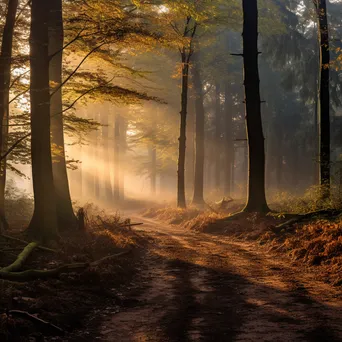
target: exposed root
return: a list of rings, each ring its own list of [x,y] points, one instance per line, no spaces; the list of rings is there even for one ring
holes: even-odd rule
[[[48,270],[37,270],[33,269],[20,272],[11,272],[0,270],[0,279],[4,279],[12,281],[22,282],[39,279],[44,279],[58,276],[63,273],[79,272],[84,270],[90,267],[94,267],[98,266],[103,263],[114,259],[120,256],[125,255],[131,252],[131,249],[113,255],[107,256],[91,263],[78,263],[63,265],[57,268],[52,269]]]
[[[32,242],[28,244],[18,256],[16,260],[10,265],[1,269],[0,271],[5,272],[12,272],[19,271],[22,267],[25,262],[31,254],[35,248],[36,248],[40,245],[39,244],[38,242]]]

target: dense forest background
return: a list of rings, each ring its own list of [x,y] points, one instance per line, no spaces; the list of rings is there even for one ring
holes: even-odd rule
[[[242,45],[242,9],[239,1],[180,1],[147,3],[114,1],[63,1],[63,14],[60,1],[55,0],[50,8],[49,31],[52,166],[56,191],[66,210],[70,197],[65,170],[66,166],[72,200],[82,204],[90,201],[112,207],[114,202],[126,199],[151,199],[161,201],[174,201],[177,194],[177,164],[179,160],[179,109],[186,110],[185,191],[187,202],[217,201],[224,197],[245,198],[247,193],[248,163],[248,149],[245,122]],[[325,16],[329,23],[330,61],[327,67],[320,63],[320,4],[315,1],[272,0],[259,2],[259,67],[262,121],[265,140],[267,198],[271,203],[286,193],[300,196],[319,184],[320,154],[319,143],[321,118],[320,101],[321,68],[330,70],[329,101],[331,135],[331,160],[329,164],[333,193],[339,195],[342,181],[341,148],[341,32],[342,4],[338,1],[327,1]],[[32,194],[30,142],[30,76],[30,28],[32,3],[24,1],[1,1],[2,59],[4,65],[10,60],[10,83],[4,85],[9,88],[9,112],[4,114],[3,131],[3,188],[6,182],[7,195],[12,196],[20,191]],[[203,178],[204,194],[196,188]],[[188,84],[184,86],[184,75],[188,76]],[[58,103],[60,95],[64,101]]]

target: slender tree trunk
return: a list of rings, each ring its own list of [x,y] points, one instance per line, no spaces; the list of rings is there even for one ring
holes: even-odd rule
[[[284,155],[283,140],[284,140],[283,135],[282,123],[281,122],[277,122],[275,131],[277,137],[275,143],[276,147],[274,155],[275,155],[275,174],[276,186],[278,191],[282,191],[283,187],[283,153]]]
[[[244,19],[243,26],[243,48],[245,100],[246,121],[249,153],[249,162],[248,197],[246,206],[244,211],[249,212],[268,212],[269,210],[266,200],[265,189],[265,160],[264,139],[262,126],[259,76],[258,65],[258,11],[257,0],[243,0],[243,15]]]
[[[119,178],[120,200],[124,202],[125,196],[125,174],[126,162],[127,140],[127,129],[128,127],[127,120],[122,117],[120,117],[120,161]]]
[[[151,194],[155,195],[156,194],[156,190],[157,170],[157,153],[155,139],[156,139],[157,131],[156,121],[155,120],[152,122],[151,143],[149,147],[150,165],[150,173],[149,171],[150,177],[150,186]]]
[[[104,159],[103,157],[104,167],[104,171],[103,176],[104,180],[104,184],[105,190],[104,188],[105,198],[106,202],[109,203],[111,202],[113,198],[113,194],[112,190],[110,172],[110,152],[111,150],[109,144],[109,116],[108,118],[109,112],[105,113],[103,117],[102,136],[102,140],[104,145],[103,148],[103,153],[105,157]]]
[[[232,143],[232,153],[231,170],[231,194],[234,194],[235,188],[235,150],[234,143]]]
[[[3,30],[0,59],[0,137],[1,155],[7,150],[7,148],[9,113],[9,95],[11,76],[11,64],[13,41],[13,36],[16,16],[18,5],[18,0],[8,0],[6,19]],[[0,219],[2,228],[7,229],[8,225],[5,215],[5,197],[6,175],[6,158],[0,162]]]
[[[182,75],[181,98],[180,125],[179,150],[178,166],[177,191],[177,207],[182,208],[186,208],[185,187],[185,166],[186,144],[186,127],[187,113],[188,91],[189,65],[184,51],[182,54]]]
[[[230,86],[228,82],[225,85],[225,104],[224,108],[225,138],[225,150],[224,148],[225,156],[225,166],[224,191],[224,195],[229,196],[231,195],[231,183],[232,173],[233,147],[232,124],[232,114],[231,101]]]
[[[150,182],[151,194],[155,195],[156,193],[156,181],[157,171],[156,166],[157,168],[156,161],[156,148],[155,144],[151,144],[150,149],[149,147],[150,163],[151,163],[150,170]]]
[[[49,0],[50,5],[49,20],[49,55],[53,56],[50,61],[50,67],[49,72],[52,85],[51,90],[52,95],[50,100],[51,124],[52,146],[58,150],[58,153],[53,156],[53,163],[52,167],[55,187],[56,197],[57,212],[59,227],[64,228],[77,227],[77,220],[72,207],[67,171],[65,153],[63,122],[62,108],[62,91],[61,87],[62,79],[62,64],[64,33],[62,7],[62,0]]]
[[[205,117],[203,101],[204,101],[202,83],[199,65],[198,60],[198,53],[196,53],[196,60],[193,67],[193,79],[195,94],[195,108],[196,118],[195,120],[196,124],[195,147],[195,166],[194,185],[194,189],[193,204],[198,205],[204,205],[204,135]]]
[[[320,153],[320,184],[322,187],[322,198],[327,198],[330,194],[330,92],[329,88],[330,78],[330,61],[329,38],[327,11],[326,0],[317,0],[315,3],[317,9],[320,49],[320,67],[321,71],[320,76],[320,100],[319,123]]]
[[[31,11],[30,61],[30,79],[31,119],[31,144],[32,174],[34,198],[34,212],[28,230],[29,233],[42,240],[48,240],[56,238],[58,234],[57,214],[56,210],[55,191],[53,179],[51,149],[50,130],[50,104],[49,81],[48,27],[49,2],[45,0],[32,0]]]
[[[194,181],[195,149],[195,96],[192,90],[192,94],[189,97],[188,105],[187,126],[187,137],[188,145],[187,143],[186,164],[185,170],[186,172],[185,176],[186,182],[186,189],[189,193],[193,193],[194,189]]]
[[[115,118],[114,145],[114,200],[118,201],[121,199],[120,192],[120,123],[121,119],[120,115],[116,114]]]
[[[220,100],[221,93],[221,89],[220,84],[218,81],[216,84],[216,93],[215,116],[215,138],[214,136],[215,152],[215,187],[217,191],[220,187],[221,183],[221,174],[222,170],[221,163],[221,146],[222,122],[221,99]]]
[[[95,167],[94,178],[94,188],[95,198],[98,202],[100,199],[100,185],[101,187],[100,180],[100,167],[99,169],[101,158],[101,133],[99,129],[95,132],[95,144],[96,148],[94,150],[94,160],[96,160],[97,164]],[[101,117],[99,113],[97,113],[96,116],[96,120],[101,123]]]

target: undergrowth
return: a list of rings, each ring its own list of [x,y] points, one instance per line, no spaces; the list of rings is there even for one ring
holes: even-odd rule
[[[294,229],[277,234],[269,231],[260,237],[260,241],[269,243],[272,249],[282,253],[288,254],[294,261],[298,261],[306,264],[310,266],[322,266],[323,271],[326,279],[336,285],[342,285],[342,217],[339,217],[333,221],[325,220],[315,220],[302,225],[295,225]]]

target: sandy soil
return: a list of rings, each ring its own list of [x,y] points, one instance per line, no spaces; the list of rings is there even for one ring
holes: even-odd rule
[[[126,342],[131,341],[285,341],[306,341],[329,342],[342,341],[342,297],[341,290],[319,281],[305,269],[294,268],[286,258],[280,260],[271,254],[267,254],[253,243],[237,241],[227,237],[195,233],[149,220],[145,218],[135,217],[133,221],[143,221],[144,225],[137,228],[151,238],[151,246],[144,259],[139,277],[125,291],[126,304],[118,310],[104,312],[98,324],[92,331],[93,339],[86,338],[83,340],[114,341]]]

